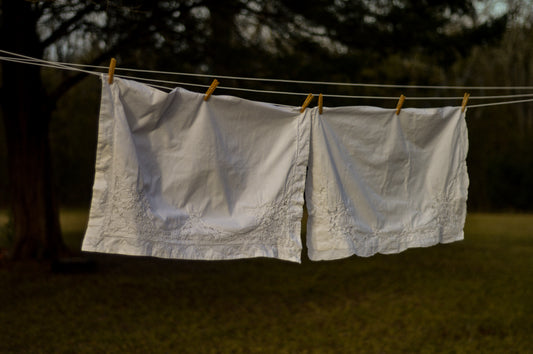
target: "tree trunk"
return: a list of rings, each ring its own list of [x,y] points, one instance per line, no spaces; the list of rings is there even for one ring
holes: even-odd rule
[[[66,249],[61,236],[58,207],[54,197],[49,140],[49,125],[52,109],[49,104],[42,83],[39,67],[4,62],[2,68],[2,110],[6,136],[8,159],[8,174],[10,190],[10,204],[14,221],[14,243],[12,253],[14,259],[23,259],[56,260]],[[6,50],[39,58],[44,54],[36,30],[38,15],[29,1],[4,1],[2,3],[2,47]]]

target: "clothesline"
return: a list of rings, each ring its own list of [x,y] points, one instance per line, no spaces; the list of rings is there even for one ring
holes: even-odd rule
[[[125,71],[152,74],[158,74],[206,78],[211,78],[215,77],[219,79],[284,83],[299,84],[343,86],[360,87],[389,88],[418,89],[475,90],[533,90],[533,86],[459,86],[411,85],[375,84],[293,80],[231,76],[162,71],[117,67],[114,71],[121,72]],[[9,56],[0,56],[0,60],[30,65],[81,72],[91,75],[100,75],[107,72],[108,67],[101,66],[49,61],[7,51],[0,49],[0,52]],[[521,98],[532,97],[527,99],[476,104],[467,106],[471,108],[533,102],[533,93],[521,93],[523,94],[478,96],[472,95],[468,100],[501,99]],[[169,90],[174,88],[162,84],[177,86],[186,86],[208,88],[209,85],[177,81],[148,78],[128,75],[116,74],[116,77],[148,82],[148,85],[158,89]],[[259,93],[264,94],[271,94],[307,96],[308,93],[273,90],[267,90],[222,86],[218,86],[217,89]],[[355,95],[322,94],[326,98],[363,99],[392,100],[398,100],[398,96],[377,96]],[[464,96],[406,96],[405,100],[461,100]],[[89,68],[94,70],[87,70],[81,68]]]
[[[273,82],[302,84],[321,85],[347,86],[362,87],[392,88],[435,89],[481,90],[503,90],[507,89],[520,90],[533,90],[533,86],[457,86],[435,85],[407,85],[385,84],[352,83],[340,82],[316,81],[292,80],[284,79],[262,78],[252,77],[230,76],[203,74],[179,72],[163,71],[129,68],[116,67],[115,71],[125,71],[145,73],[195,77],[210,78],[216,77],[222,79],[226,79],[252,81]],[[70,63],[62,62],[48,61],[6,51],[0,49],[0,53],[13,55],[18,57],[37,62],[49,63],[54,65],[70,67],[83,67],[97,69],[107,72],[108,66],[98,66],[94,65]]]

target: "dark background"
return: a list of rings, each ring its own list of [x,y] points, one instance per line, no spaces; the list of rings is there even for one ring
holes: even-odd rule
[[[112,56],[118,58],[118,66],[171,71],[226,75],[327,81],[431,85],[473,85],[488,86],[533,85],[531,54],[533,49],[531,10],[529,2],[514,2],[514,8],[497,1],[478,3],[475,7],[471,1],[397,1],[392,5],[388,2],[338,1],[242,1],[170,1],[92,2],[91,9],[82,1],[42,2],[37,27],[42,40],[82,10],[88,13],[45,47],[45,58],[70,62],[107,64]],[[468,207],[470,211],[533,211],[533,103],[511,105],[470,109],[467,114],[470,144],[468,163],[470,182]],[[61,207],[89,207],[94,172],[100,88],[97,76],[87,76],[74,85],[56,100],[49,132],[52,149],[54,183]],[[356,95],[405,96],[463,96],[462,90],[433,90],[362,88],[221,80],[221,85],[285,91]],[[0,123],[0,207],[8,207],[7,156],[3,127]],[[218,94],[230,94],[251,99],[299,106],[305,97],[270,95],[218,90]],[[41,69],[45,90],[50,92],[75,74],[55,69]],[[325,105],[371,105],[394,108],[395,101],[325,99]],[[473,90],[471,105],[489,101],[475,100],[475,96],[514,94],[528,91],[496,90]],[[441,105],[460,105],[460,100],[452,101],[407,101],[405,107],[435,107]],[[211,79],[150,75],[154,78],[209,84]]]

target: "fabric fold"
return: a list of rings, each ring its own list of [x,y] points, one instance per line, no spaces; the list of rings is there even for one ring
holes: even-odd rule
[[[179,88],[166,93],[137,82],[116,78],[111,86],[103,79],[95,178],[89,223],[81,250],[87,251],[152,256],[165,258],[214,260],[257,257],[270,257],[299,262],[302,247],[300,233],[309,145],[309,112],[301,114],[297,108],[288,108],[226,96],[213,96],[205,103],[202,95]]]

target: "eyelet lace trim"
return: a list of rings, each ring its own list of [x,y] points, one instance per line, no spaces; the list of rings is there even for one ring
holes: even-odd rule
[[[126,185],[117,177],[113,184],[113,189],[102,227],[102,235],[94,249],[107,252],[144,255],[168,258],[195,259],[227,259],[249,257],[275,257],[299,262],[301,249],[299,220],[301,220],[301,209],[292,209],[290,193],[287,193],[281,202],[266,204],[246,209],[251,220],[248,225],[229,231],[220,225],[206,223],[205,219],[198,213],[190,210],[170,220],[164,220],[155,214],[145,193]]]
[[[310,249],[310,254],[314,254],[316,259],[321,258],[320,254],[325,252],[329,254],[328,259],[346,257],[353,254],[366,257],[379,253],[387,254],[400,252],[412,247],[426,247],[441,243],[447,243],[463,239],[463,229],[466,212],[466,199],[460,200],[441,194],[436,197],[431,205],[426,210],[418,212],[428,214],[425,219],[430,221],[425,224],[414,226],[406,222],[399,228],[395,230],[384,230],[371,227],[357,219],[354,208],[341,202],[329,208],[310,208],[308,224],[308,228],[314,229],[313,225],[326,225],[327,235],[313,234],[318,249]],[[313,195],[314,205],[327,205],[323,197]],[[338,252],[338,257],[330,257],[332,253]],[[411,220],[407,216],[404,220]]]

